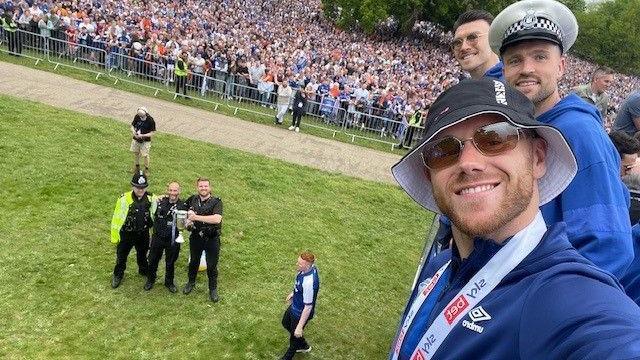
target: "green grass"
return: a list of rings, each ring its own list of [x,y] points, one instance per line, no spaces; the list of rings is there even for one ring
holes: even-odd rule
[[[109,240],[110,219],[117,195],[129,190],[131,160],[128,126],[117,121],[89,116],[0,95],[0,154],[0,177],[2,252],[0,259],[0,358],[47,359],[51,358],[220,359],[276,359],[287,346],[287,333],[279,326],[286,294],[291,290],[298,251],[309,249],[317,253],[322,285],[318,300],[317,314],[305,332],[314,350],[300,359],[381,359],[386,355],[411,283],[430,217],[396,187],[323,172],[251,154],[159,133],[152,144],[151,192],[164,192],[163,185],[173,178],[184,184],[184,195],[194,192],[193,180],[199,175],[208,176],[225,205],[219,285],[222,301],[214,305],[207,300],[205,275],[200,273],[196,290],[190,295],[170,294],[160,284],[148,293],[142,290],[144,279],[137,274],[133,251],[122,287],[114,290],[109,287],[115,255]],[[188,247],[185,243],[176,267],[176,283],[181,286],[185,283]],[[162,261],[159,268],[159,282],[165,274]]]
[[[162,91],[156,94],[156,90],[128,82],[119,81],[116,85],[114,79],[106,75],[99,76],[96,80],[96,74],[91,71],[99,70],[96,66],[79,62],[75,63],[61,59],[55,60],[65,64],[70,64],[75,67],[60,66],[56,69],[55,64],[45,61],[40,61],[37,65],[34,59],[12,56],[5,52],[0,51],[0,61],[7,62],[58,74],[87,82],[160,99],[179,103],[185,105],[231,116],[244,120],[272,126],[275,110],[268,109],[249,103],[223,100],[216,96],[210,96],[205,99],[222,104],[214,111],[215,105],[210,102],[202,101],[196,96],[191,100],[173,99],[173,93]],[[302,129],[304,133],[370,148],[386,152],[402,155],[407,151],[403,149],[391,148],[390,144],[364,138],[354,138],[340,131],[340,127],[334,127],[327,125],[327,129],[318,128],[304,125],[313,122],[305,116],[302,122]],[[285,124],[291,124],[291,114],[287,114]],[[380,139],[377,134],[370,133],[370,137]],[[164,89],[163,85],[158,82],[153,85]],[[167,89],[173,90],[173,86]],[[79,70],[86,69],[90,71]]]

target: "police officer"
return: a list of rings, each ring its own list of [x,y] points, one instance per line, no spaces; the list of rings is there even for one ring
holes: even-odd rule
[[[190,240],[190,260],[188,268],[188,281],[183,290],[185,295],[190,293],[194,288],[200,260],[203,251],[206,252],[207,273],[209,285],[209,292],[210,300],[217,303],[219,299],[217,292],[217,277],[218,273],[217,268],[220,246],[220,237],[223,208],[222,200],[211,195],[210,181],[207,178],[199,177],[196,183],[198,194],[190,197],[186,200],[188,227],[191,231]]]
[[[111,229],[111,242],[117,245],[116,252],[116,264],[114,268],[112,282],[112,288],[117,288],[121,284],[126,266],[127,258],[132,248],[135,247],[139,275],[146,276],[148,267],[147,258],[147,252],[149,248],[149,230],[152,224],[152,219],[151,214],[155,209],[155,199],[152,198],[152,194],[146,191],[148,185],[147,178],[142,174],[137,173],[133,177],[131,183],[132,187],[132,191],[124,194],[117,200],[112,220]]]
[[[174,283],[174,277],[175,263],[179,255],[180,249],[180,242],[176,241],[180,234],[176,224],[177,210],[184,210],[184,203],[179,199],[180,191],[180,185],[176,182],[170,182],[167,187],[166,196],[158,201],[156,210],[153,214],[153,233],[150,247],[149,258],[149,269],[146,283],[144,286],[144,290],[148,291],[152,289],[156,279],[158,265],[164,250],[166,267],[164,284],[171,293],[176,293],[177,289]]]

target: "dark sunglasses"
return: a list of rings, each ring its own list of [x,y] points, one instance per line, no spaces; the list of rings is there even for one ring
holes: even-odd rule
[[[443,138],[429,142],[425,145],[421,153],[424,165],[431,170],[439,170],[450,166],[456,163],[465,145],[466,141],[471,141],[476,149],[484,156],[496,156],[511,150],[515,148],[520,138],[520,129],[507,122],[498,122],[481,127],[476,130],[471,138],[465,139],[461,139],[451,136],[447,136]]]
[[[454,50],[459,50],[462,46],[465,40],[471,45],[475,45],[480,37],[485,35],[487,34],[479,33],[472,33],[464,37],[455,39],[450,43],[450,47]]]

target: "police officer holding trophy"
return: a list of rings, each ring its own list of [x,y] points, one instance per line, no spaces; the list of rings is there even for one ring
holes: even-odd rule
[[[152,289],[155,283],[158,265],[164,251],[166,268],[164,286],[172,293],[176,293],[177,289],[174,283],[175,263],[178,258],[181,244],[183,240],[180,234],[180,224],[177,219],[180,212],[186,214],[184,203],[179,199],[180,191],[180,185],[176,182],[170,182],[167,187],[166,196],[158,201],[156,210],[153,214],[153,235],[151,241],[149,256],[149,266],[147,281],[144,286],[144,290],[148,291]]]
[[[191,293],[195,287],[195,283],[200,260],[203,251],[205,251],[210,300],[214,302],[219,302],[219,297],[217,291],[217,277],[218,273],[217,268],[220,246],[220,238],[223,206],[221,198],[211,196],[210,182],[207,178],[199,177],[196,183],[198,194],[190,197],[186,200],[186,205],[188,209],[187,216],[187,229],[191,231],[190,240],[190,260],[188,268],[188,281],[183,290],[184,295]]]

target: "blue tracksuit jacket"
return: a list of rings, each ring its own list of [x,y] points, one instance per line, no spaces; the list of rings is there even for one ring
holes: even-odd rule
[[[624,293],[616,279],[607,272],[600,270],[576,251],[566,237],[566,224],[558,223],[550,227],[538,246],[501,281],[499,285],[478,304],[491,319],[469,325],[472,321],[469,312],[459,321],[430,360],[453,359],[575,359],[623,359],[640,358],[640,309]],[[434,319],[462,288],[497,252],[502,246],[489,241],[477,239],[473,253],[466,259],[461,261],[455,249],[442,252],[426,266],[419,278],[419,283],[431,277],[447,260],[452,259],[451,274],[448,284],[440,294],[431,314],[418,313],[412,326],[408,329],[399,359],[408,359],[420,338]],[[419,287],[411,295],[411,303]]]

